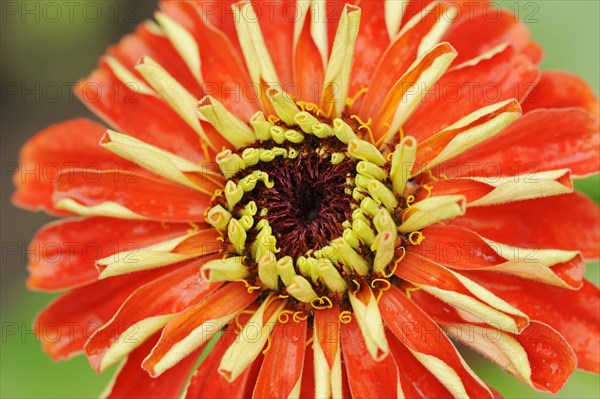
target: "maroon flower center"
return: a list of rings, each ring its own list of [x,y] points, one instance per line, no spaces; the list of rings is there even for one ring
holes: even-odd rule
[[[274,183],[272,189],[262,185],[248,194],[248,200],[255,201],[259,209],[269,209],[266,218],[272,228],[282,257],[288,255],[295,259],[310,250],[316,250],[326,245],[333,239],[340,236],[343,231],[342,223],[351,218],[351,206],[352,198],[346,192],[349,187],[347,180],[355,164],[349,157],[334,166],[328,154],[336,152],[337,143],[333,140],[325,145],[322,141],[309,140],[297,148],[299,154],[294,160],[280,158],[260,165],[260,169],[268,174]]]

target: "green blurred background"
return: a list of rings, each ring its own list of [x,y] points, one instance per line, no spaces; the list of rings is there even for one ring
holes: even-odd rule
[[[109,380],[112,371],[100,376],[91,371],[85,358],[77,357],[65,362],[54,363],[43,353],[30,328],[36,313],[52,299],[52,295],[30,292],[25,289],[26,269],[25,247],[37,228],[50,219],[47,215],[30,213],[10,207],[9,199],[13,189],[10,179],[11,167],[16,165],[18,150],[29,137],[49,124],[77,116],[90,116],[87,110],[70,95],[70,89],[77,79],[88,74],[105,48],[124,34],[132,31],[137,23],[152,16],[156,1],[106,1],[95,1],[55,2],[33,1],[1,1],[1,56],[2,98],[0,123],[2,159],[1,215],[2,265],[0,269],[1,295],[0,305],[2,329],[0,357],[0,398],[96,398]],[[499,4],[519,13],[531,29],[533,37],[544,47],[546,55],[542,68],[567,70],[584,77],[598,95],[600,86],[599,38],[600,4],[598,0],[519,1],[503,0]],[[537,398],[546,396],[517,381],[480,356],[469,352],[468,361],[478,373],[506,397],[517,398]],[[557,398],[600,398],[600,377],[577,371]],[[577,188],[600,202],[600,178],[596,176],[576,183]],[[598,263],[588,264],[587,277],[598,285],[600,278]],[[16,244],[23,250],[20,254],[5,253],[4,244]],[[20,334],[13,335],[5,334],[7,327],[19,325]],[[10,94],[7,84],[19,84],[18,94]]]

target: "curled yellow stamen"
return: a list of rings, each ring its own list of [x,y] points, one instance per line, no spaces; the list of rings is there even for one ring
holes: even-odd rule
[[[422,288],[416,287],[407,287],[405,290],[406,295],[409,299],[413,299],[411,297],[411,293],[414,292],[418,291]]]
[[[196,224],[192,222],[188,222],[188,223],[192,228],[193,233],[195,231],[196,231],[200,230],[200,226],[199,226]]]
[[[267,345],[265,349],[261,352],[265,355],[267,353],[270,348],[272,344],[272,336],[269,336],[267,339]]]
[[[361,287],[361,285],[357,280],[353,279],[352,278],[352,282],[355,284],[356,288],[355,290],[351,290],[352,292],[356,292],[360,291]]]
[[[203,154],[205,158],[206,159],[210,159],[210,156],[208,146],[204,140],[201,140],[200,143],[201,149],[202,147]]]
[[[314,309],[319,310],[328,309],[333,307],[333,303],[332,303],[331,299],[325,296],[315,298],[311,301],[311,305]]]
[[[311,337],[306,341],[305,346],[308,347],[308,346],[313,344],[313,337]]]
[[[352,119],[356,120],[359,125],[358,129],[357,130],[365,129],[368,133],[370,142],[375,144],[375,142],[372,130],[370,126],[372,122],[372,119],[370,118],[365,122],[357,115],[352,115],[351,118]]]
[[[424,184],[423,187],[428,193],[426,198],[424,199],[427,199],[431,197],[432,193],[432,189],[434,188],[426,184]]]
[[[414,231],[410,233],[408,238],[409,242],[413,245],[420,245],[420,244],[425,238],[421,231]]]
[[[268,122],[269,122],[274,125],[278,123],[281,120],[275,115],[269,115],[267,118]]]
[[[223,191],[219,189],[216,189],[211,198],[211,202],[215,201],[216,199],[222,195]]]
[[[296,102],[296,105],[304,112],[309,112],[313,113],[318,116],[323,116],[325,111],[321,110],[317,104],[300,100]]]
[[[408,195],[410,196],[406,197],[406,203],[407,207],[402,213],[401,218],[401,222],[404,223],[409,214],[409,212],[407,212],[412,206],[413,202],[414,204],[415,199],[414,195]]]
[[[399,263],[402,261],[406,254],[406,250],[404,247],[400,247],[401,251],[402,249],[402,254],[400,258],[397,259],[394,263],[392,269],[390,269],[389,273],[385,274],[384,272],[383,276],[387,278],[391,278],[394,275]]]
[[[346,99],[346,104],[348,107],[352,107],[357,100],[368,91],[368,88],[363,86],[351,97]]]
[[[430,178],[434,181],[439,181],[439,179],[435,176],[431,170],[430,168],[427,172]]]
[[[283,310],[279,313],[278,318],[279,323],[284,324],[286,324],[290,319],[290,315],[293,315],[294,312],[290,310]]]
[[[301,321],[307,320],[308,316],[307,314],[306,314],[302,311],[296,311],[293,315],[292,319],[293,319],[294,322],[298,323]]]
[[[248,283],[249,282],[244,279],[238,279],[236,280],[232,280],[235,282],[242,282],[247,290],[248,293],[250,294],[257,290],[259,290],[262,288],[258,286],[253,286]]]
[[[378,279],[374,279],[371,283],[371,287],[378,290],[378,293],[376,299],[377,303],[379,303],[380,299],[384,292],[390,289],[391,288],[391,284],[388,279],[376,278]]]
[[[347,311],[342,311],[339,315],[339,321],[344,324],[347,324],[351,322],[352,320],[352,314],[351,312],[346,310]]]
[[[243,328],[243,327],[239,321],[239,317],[244,314],[252,315],[256,312],[252,310],[242,310],[242,311],[238,313],[235,317],[234,321],[239,331],[237,331],[235,332],[239,334],[239,333]]]

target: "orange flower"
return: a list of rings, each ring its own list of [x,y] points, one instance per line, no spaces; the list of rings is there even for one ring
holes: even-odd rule
[[[493,397],[498,394],[471,371],[449,338],[483,353],[518,379],[544,392],[558,392],[575,368],[600,372],[600,290],[585,280],[583,259],[599,257],[598,207],[574,191],[571,178],[599,172],[598,101],[577,77],[557,72],[539,73],[541,51],[510,12],[490,17],[488,2],[364,1],[349,6],[337,1],[198,2],[163,2],[154,22],[147,21],[106,53],[97,69],[77,86],[77,96],[116,131],[81,118],[53,126],[33,137],[20,154],[23,164],[55,165],[51,179],[16,181],[15,204],[71,218],[46,225],[33,239],[28,286],[39,291],[68,290],[38,316],[36,327],[45,350],[56,360],[84,352],[98,373],[122,361],[108,397],[178,397],[188,382],[186,397]],[[43,334],[48,325],[59,326],[58,338]],[[206,357],[194,372],[196,361],[206,351]]]

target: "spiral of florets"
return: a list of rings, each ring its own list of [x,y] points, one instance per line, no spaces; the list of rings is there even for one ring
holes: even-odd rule
[[[262,113],[255,114],[250,123],[259,139],[255,144],[235,151],[225,150],[218,154],[216,159],[227,182],[223,190],[215,193],[206,220],[222,232],[224,258],[210,263],[202,269],[209,280],[245,281],[249,290],[268,290],[291,296],[301,303],[310,304],[315,308],[343,300],[347,291],[365,282],[372,285],[387,281],[394,267],[394,261],[403,257],[404,237],[398,234],[396,222],[400,199],[393,193],[390,175],[391,163],[365,136],[369,133],[368,125],[355,116],[328,120],[315,105],[297,102],[293,116],[282,111],[266,119]]]

